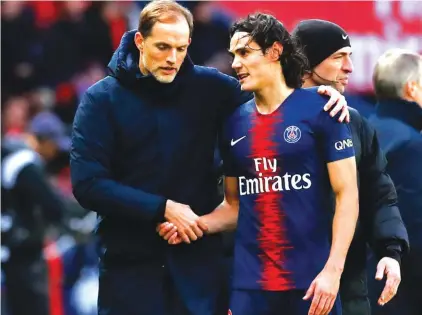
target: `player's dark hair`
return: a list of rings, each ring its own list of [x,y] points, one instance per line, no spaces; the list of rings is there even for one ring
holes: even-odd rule
[[[259,13],[255,13],[237,21],[233,24],[230,30],[230,38],[237,32],[245,32],[249,34],[251,38],[251,41],[255,41],[260,47],[264,54],[275,42],[281,43],[283,47],[283,51],[279,59],[281,64],[283,73],[287,86],[291,88],[298,88],[302,86],[303,82],[303,76],[310,70],[308,60],[301,48],[296,38],[291,35],[286,29],[281,22],[277,20],[274,16],[267,14]]]

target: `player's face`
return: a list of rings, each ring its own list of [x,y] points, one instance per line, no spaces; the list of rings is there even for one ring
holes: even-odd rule
[[[140,60],[139,65],[143,74],[150,74],[156,78],[160,83],[171,83],[176,76],[187,54],[187,48],[190,43],[189,30],[189,26],[187,21],[181,17],[171,22],[167,23],[158,22],[154,24],[151,34],[145,38],[137,31],[135,38],[135,43],[140,51]]]
[[[229,52],[233,57],[232,68],[235,70],[240,82],[242,90],[252,92],[258,91],[267,85],[271,80],[271,72],[268,71],[271,62],[266,58],[258,44],[251,39],[247,32],[236,32],[231,39]]]
[[[314,70],[317,74],[313,74],[313,80],[318,83],[326,85],[331,83],[326,81],[332,81],[331,85],[339,91],[340,93],[344,93],[345,89],[348,84],[349,75],[353,70],[353,66],[351,58],[352,52],[351,47],[344,47],[334,53],[317,66]],[[322,80],[322,78],[326,80]]]

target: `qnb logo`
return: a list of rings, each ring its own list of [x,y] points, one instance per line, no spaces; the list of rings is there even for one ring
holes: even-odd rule
[[[349,148],[353,147],[353,143],[352,139],[346,139],[344,140],[335,142],[334,147],[335,145],[335,149],[339,151]]]
[[[239,177],[239,189],[240,195],[248,195],[262,193],[285,191],[296,190],[308,189],[311,187],[312,183],[310,179],[310,174],[306,173],[302,175],[298,174],[292,174],[286,173],[282,176],[263,176],[262,173],[258,173],[259,178],[247,178],[243,176]]]

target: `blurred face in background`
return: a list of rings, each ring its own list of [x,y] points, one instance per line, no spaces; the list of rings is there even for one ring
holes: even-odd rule
[[[26,127],[28,120],[30,105],[27,99],[23,97],[15,97],[8,100],[4,106],[4,110],[2,114],[2,130],[6,133],[19,133],[24,131]]]
[[[318,85],[330,85],[340,92],[340,93],[344,93],[347,85],[348,85],[349,75],[353,70],[353,66],[352,62],[351,57],[352,52],[351,47],[345,47],[340,49],[327,58],[315,67],[311,77],[314,82]]]
[[[145,38],[138,31],[135,36],[135,43],[140,52],[140,58],[139,67],[143,75],[151,74],[158,81],[162,83],[171,83],[175,78],[186,56],[188,47],[190,43],[190,31],[189,26],[185,18],[182,15],[170,17],[162,22],[156,22],[152,28],[150,35]]]
[[[36,151],[42,156],[44,160],[48,162],[53,160],[57,157],[59,153],[59,149],[55,142],[53,140],[47,139],[37,139],[35,138],[36,143],[35,144],[35,151]]]
[[[422,58],[420,62],[420,63],[418,80],[414,81],[407,82],[405,85],[404,89],[404,95],[411,101],[416,102],[422,109]]]
[[[236,32],[231,39],[229,52],[233,57],[232,67],[235,71],[238,77],[242,90],[250,92],[256,92],[261,90],[272,83],[277,76],[276,73],[281,73],[280,62],[277,60],[282,52],[282,47],[279,43],[278,51],[272,52],[277,55],[272,57],[270,53],[263,54],[262,50],[258,44],[254,41],[252,41],[248,33],[244,32]],[[268,51],[275,50],[272,46]]]

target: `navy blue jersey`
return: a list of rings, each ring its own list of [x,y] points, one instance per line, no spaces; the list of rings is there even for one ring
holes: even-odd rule
[[[240,210],[235,244],[234,287],[241,289],[286,290],[307,288],[326,263],[330,249],[331,211],[332,207],[331,190],[326,163],[355,156],[349,126],[330,117],[323,109],[327,99],[318,94],[315,89],[297,89],[272,114],[265,115],[258,113],[254,100],[249,101],[236,110],[225,124],[222,139],[222,150],[225,174],[238,178],[239,186]]]

